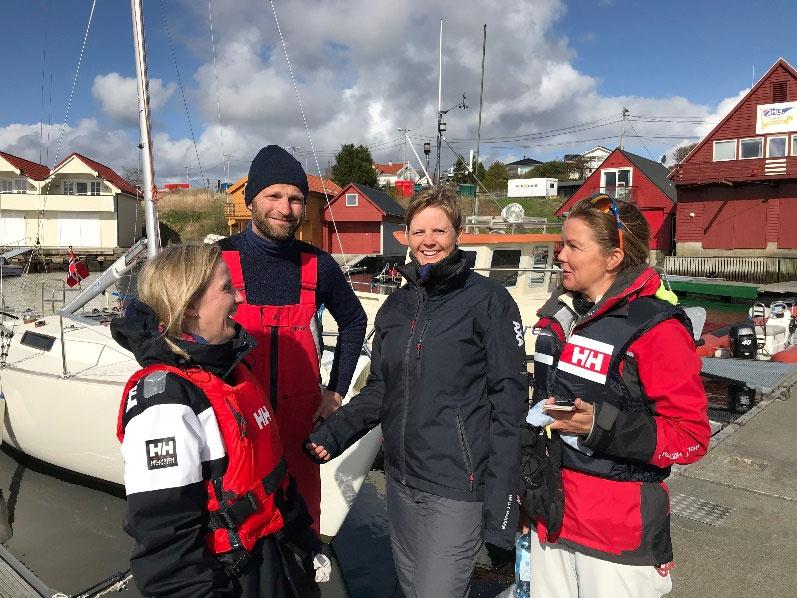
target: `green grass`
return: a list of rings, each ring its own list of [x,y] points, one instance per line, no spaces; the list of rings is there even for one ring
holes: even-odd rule
[[[175,230],[183,241],[202,240],[208,234],[228,235],[229,231],[224,213],[224,202],[226,198],[223,194],[208,194],[205,190],[179,193],[175,192],[164,197],[159,202],[159,217],[162,222]]]

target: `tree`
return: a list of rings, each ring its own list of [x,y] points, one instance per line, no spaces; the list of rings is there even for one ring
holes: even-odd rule
[[[373,159],[367,147],[362,145],[344,144],[336,156],[335,161],[331,168],[331,179],[342,188],[350,183],[357,183],[376,188],[377,182],[377,173],[373,166]]]
[[[473,184],[479,186],[473,174],[482,182],[486,173],[483,163],[480,160],[474,168],[474,174],[469,173],[468,165],[463,158],[458,157],[454,164],[452,181],[461,184]]]
[[[562,161],[552,161],[537,165],[528,172],[523,178],[556,178],[559,180],[569,180],[570,165]]]
[[[122,176],[127,182],[136,187],[143,189],[144,182],[143,179],[143,173],[141,168],[135,167],[127,167],[123,169]]]
[[[676,163],[679,163],[696,147],[697,143],[692,143],[684,146],[680,146],[676,148],[673,152],[673,158]]]
[[[575,155],[565,162],[567,163],[569,169],[568,174],[573,173],[575,174],[577,179],[586,179],[590,170],[590,162],[587,157],[580,155]]]
[[[483,181],[486,188],[490,191],[506,191],[508,176],[506,165],[499,161],[495,161],[490,165],[485,174]]]

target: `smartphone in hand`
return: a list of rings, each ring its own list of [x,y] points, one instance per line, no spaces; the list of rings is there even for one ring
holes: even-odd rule
[[[547,411],[575,411],[575,406],[573,401],[568,399],[562,399],[557,397],[552,405],[547,403],[543,405],[543,409]]]

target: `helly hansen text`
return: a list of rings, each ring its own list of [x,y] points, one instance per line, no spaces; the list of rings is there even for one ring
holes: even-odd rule
[[[149,470],[178,466],[175,437],[165,438],[155,439],[146,441],[147,466]]]

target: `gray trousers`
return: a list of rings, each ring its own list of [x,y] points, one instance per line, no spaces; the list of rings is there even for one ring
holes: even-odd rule
[[[446,498],[407,487],[386,475],[386,503],[394,562],[399,583],[406,598],[467,598],[470,588],[471,578],[478,553],[483,543],[481,538],[482,524],[482,502],[466,502]]]

